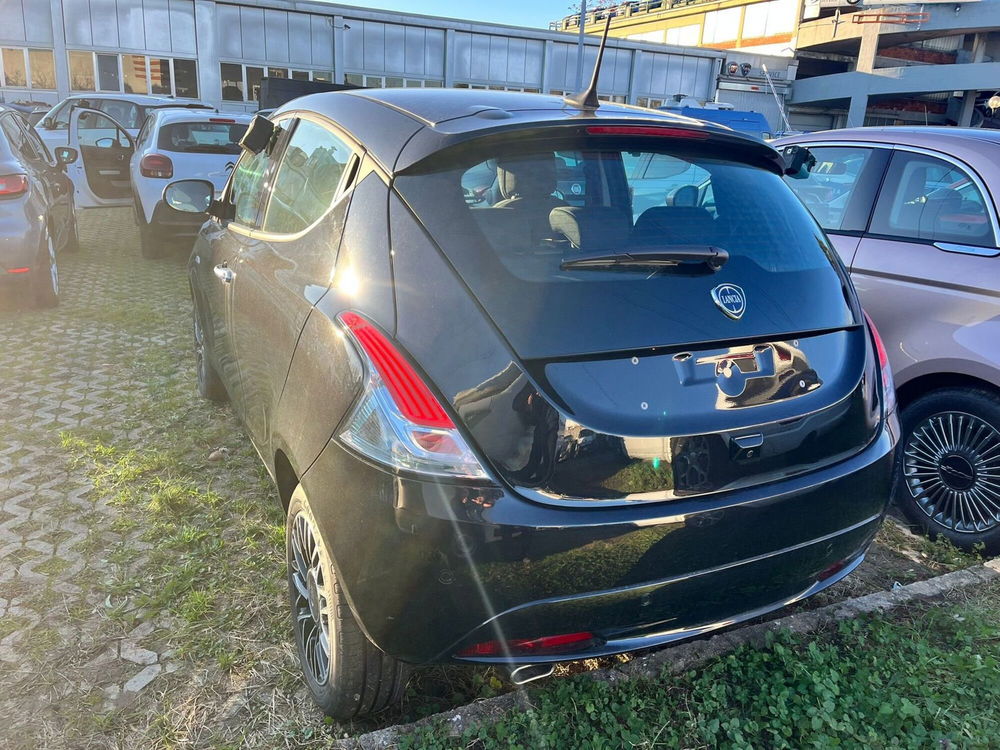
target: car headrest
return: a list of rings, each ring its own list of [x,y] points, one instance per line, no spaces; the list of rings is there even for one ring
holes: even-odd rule
[[[698,204],[699,191],[698,187],[691,185],[684,185],[676,189],[672,196],[671,205],[676,206],[681,206],[694,207]]]
[[[549,214],[549,221],[551,229],[565,237],[574,248],[586,251],[616,250],[628,245],[632,222],[627,214],[613,207],[578,207],[564,206],[552,209]]]
[[[550,196],[556,187],[556,163],[553,155],[532,155],[524,157],[515,157],[497,161],[496,171],[501,195],[507,199],[515,197],[530,198]]]

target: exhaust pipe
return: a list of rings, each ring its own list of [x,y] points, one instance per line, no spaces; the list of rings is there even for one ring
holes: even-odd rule
[[[554,671],[554,664],[527,664],[508,668],[510,681],[516,686],[522,686],[531,682],[550,676]]]

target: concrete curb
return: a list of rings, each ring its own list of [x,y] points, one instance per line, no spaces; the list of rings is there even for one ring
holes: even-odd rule
[[[684,672],[744,645],[763,645],[768,633],[786,629],[802,634],[812,632],[827,624],[878,611],[888,611],[913,601],[931,599],[956,590],[1000,580],[1000,558],[982,564],[897,588],[835,603],[818,609],[732,630],[701,640],[681,644],[650,653],[611,669],[596,670],[586,674],[594,679],[612,682]],[[400,738],[423,726],[434,724],[449,725],[449,735],[460,736],[468,726],[494,723],[511,711],[531,707],[523,690],[509,693],[430,716],[413,723],[388,727],[335,742],[333,746],[342,750],[379,750],[394,747]]]

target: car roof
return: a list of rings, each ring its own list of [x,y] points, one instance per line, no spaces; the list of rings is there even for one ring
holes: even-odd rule
[[[776,152],[760,140],[738,133],[727,127],[675,114],[626,105],[602,102],[598,111],[586,112],[566,104],[561,96],[492,90],[392,88],[318,93],[295,99],[276,110],[270,119],[280,119],[283,114],[298,111],[314,112],[335,121],[366,146],[369,152],[390,171],[398,171],[441,149],[468,139],[503,130],[563,124],[584,124],[617,123],[676,126],[716,136],[731,145],[742,145],[758,151],[770,161],[778,159]]]
[[[779,139],[780,144],[806,141],[825,140],[863,141],[914,146],[943,146],[949,143],[975,141],[991,143],[1000,145],[1000,130],[973,128],[963,128],[944,126],[885,126],[883,127],[866,127],[848,128],[800,134]]]
[[[67,99],[77,100],[84,99],[111,99],[127,101],[133,103],[143,106],[153,106],[176,103],[182,107],[182,102],[171,97],[163,96],[139,94],[106,93],[100,92],[90,92],[88,93],[79,93],[71,95]]]
[[[211,118],[217,118],[234,121],[238,123],[249,123],[254,115],[243,113],[218,112],[217,110],[172,108],[153,110],[150,116],[155,118],[160,125],[170,122],[193,121],[205,121]]]

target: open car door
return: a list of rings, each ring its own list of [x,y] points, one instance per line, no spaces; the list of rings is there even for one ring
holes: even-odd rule
[[[96,110],[84,108],[73,108],[69,122],[68,145],[78,151],[78,157],[67,169],[74,186],[77,208],[84,208],[131,205],[132,201],[129,172],[129,164],[134,151],[134,143],[124,128],[107,114]]]

